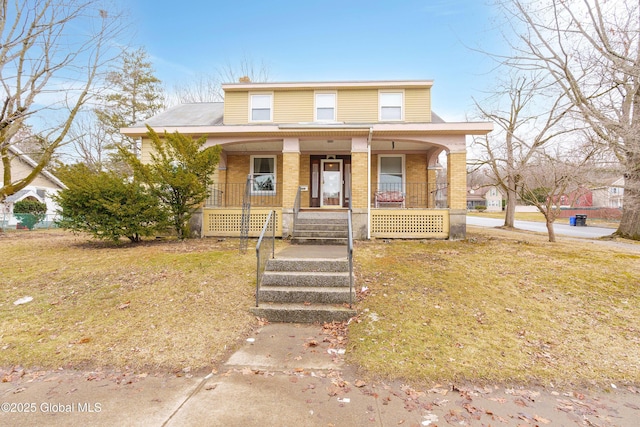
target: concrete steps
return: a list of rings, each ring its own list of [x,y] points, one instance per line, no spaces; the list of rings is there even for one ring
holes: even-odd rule
[[[293,257],[272,259],[268,261],[262,278],[258,294],[259,306],[251,309],[254,314],[271,322],[311,323],[320,322],[343,321],[355,316],[356,311],[348,307],[350,300],[355,303],[355,288],[350,294],[349,283],[349,268],[345,246],[302,246],[295,253],[312,257]],[[333,257],[317,258],[317,254],[326,254],[330,252]]]
[[[258,317],[265,318],[270,322],[305,323],[322,323],[335,321],[342,322],[356,315],[356,311],[343,306],[334,305],[320,304],[280,303],[261,303],[260,307],[254,307],[251,312]]]
[[[300,212],[296,220],[293,232],[292,243],[298,244],[317,245],[347,245],[348,229],[347,214],[343,212],[330,212],[312,211],[310,212]]]

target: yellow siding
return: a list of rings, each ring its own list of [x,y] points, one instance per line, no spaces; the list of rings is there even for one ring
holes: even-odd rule
[[[354,90],[339,90],[337,104],[337,121],[341,122],[354,123],[360,122],[371,123],[378,121],[378,89]]]
[[[146,164],[151,162],[151,158],[152,148],[151,142],[149,138],[142,138],[141,151],[141,155],[140,159],[142,163]]]
[[[228,92],[225,94],[224,109],[224,125],[247,124],[248,122],[248,92]]]
[[[274,93],[274,123],[288,123],[311,122],[314,120],[314,92],[311,90],[306,90],[302,91],[279,91]]]
[[[338,89],[337,94],[337,121],[349,123],[372,123],[378,121],[378,89]],[[314,90],[305,89],[303,90],[278,90],[273,93],[273,123],[289,123],[314,122]],[[426,88],[412,89],[405,89],[405,122],[431,122],[431,108],[430,89]],[[249,111],[249,92],[239,91],[240,92],[230,91],[225,94],[224,124],[228,125],[249,123],[248,119]]]
[[[431,122],[431,112],[430,89],[425,88],[423,89],[405,89],[405,122]]]

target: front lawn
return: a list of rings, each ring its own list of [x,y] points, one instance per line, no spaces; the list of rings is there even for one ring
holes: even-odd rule
[[[468,241],[400,241],[359,243],[356,248],[358,287],[367,286],[364,299],[359,304],[359,323],[352,323],[349,332],[351,360],[373,375],[393,379],[401,378],[416,381],[460,381],[537,383],[545,385],[571,382],[585,384],[640,383],[640,254],[575,240],[550,243],[540,236],[496,230],[473,231]]]
[[[238,254],[238,240],[217,241],[217,239],[152,241],[136,245],[124,242],[121,246],[91,241],[86,237],[76,237],[67,232],[52,230],[0,234],[0,269],[2,276],[0,287],[0,366],[22,365],[49,368],[64,366],[95,368],[105,367],[162,370],[199,369],[221,361],[255,322],[248,309],[254,301],[255,273],[255,253],[250,250],[244,255]],[[14,305],[22,297],[33,297],[32,302]]]
[[[356,243],[356,287],[367,288],[358,301],[359,318],[349,325],[349,360],[373,377],[419,382],[462,381],[537,384],[640,384],[640,251],[613,246],[616,242],[592,242],[566,238],[554,244],[541,235],[471,227],[468,241],[373,241]],[[248,310],[254,303],[255,281],[255,240],[245,255],[238,254],[238,240],[199,239],[182,242],[171,240],[115,246],[57,230],[0,233],[0,367],[101,369],[107,368],[171,372],[211,368],[223,361],[257,323]],[[34,298],[29,303],[13,304],[26,296]],[[278,248],[289,244],[278,241]]]

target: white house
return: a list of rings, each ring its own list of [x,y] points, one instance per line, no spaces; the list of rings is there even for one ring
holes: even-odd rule
[[[0,205],[0,227],[14,227],[18,222],[13,214],[13,207],[16,202],[30,198],[46,204],[47,206],[47,216],[44,223],[49,224],[54,220],[57,211],[59,207],[52,197],[59,191],[65,187],[61,181],[48,171],[42,171],[38,175],[28,186],[12,195],[7,197]],[[9,149],[11,157],[12,179],[15,181],[25,177],[37,166],[36,162],[17,148],[10,145]],[[2,185],[3,167],[0,162],[0,185]]]

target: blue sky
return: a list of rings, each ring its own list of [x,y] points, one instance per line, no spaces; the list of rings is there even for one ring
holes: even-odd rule
[[[482,91],[491,87],[491,62],[485,56],[470,49],[500,50],[501,40],[494,28],[492,10],[483,0],[330,0],[318,1],[300,0],[238,1],[198,0],[177,2],[173,0],[134,0],[127,5],[136,29],[133,44],[145,47],[152,60],[157,75],[169,89],[177,83],[185,83],[198,74],[210,73],[227,63],[238,64],[244,56],[268,64],[270,81],[316,81],[433,79],[433,110],[449,121],[463,120],[472,107],[472,96],[482,98]]]

